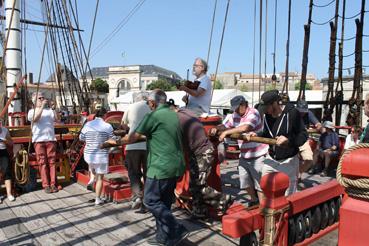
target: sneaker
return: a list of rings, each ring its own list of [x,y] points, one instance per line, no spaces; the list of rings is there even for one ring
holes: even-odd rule
[[[59,189],[54,185],[53,184],[50,188],[52,193],[55,193],[59,191]]]
[[[104,201],[100,198],[97,197],[95,200],[95,206],[103,205],[104,203]]]
[[[177,235],[177,237],[169,242],[168,241],[168,245],[172,246],[172,245],[174,246],[179,244],[189,236],[190,232],[182,225],[180,225],[176,233]]]
[[[156,240],[158,239],[155,237],[151,237],[153,238],[149,238],[146,242],[148,243],[146,244],[153,245],[165,245],[167,244],[163,241]]]
[[[321,172],[323,173],[320,174],[321,177],[327,177],[328,175],[327,171],[325,170]]]
[[[15,201],[15,197],[13,195],[9,195],[8,198],[9,201],[11,202]]]
[[[44,192],[48,194],[52,193],[52,191],[50,187],[48,186],[44,188]]]
[[[139,197],[133,200],[131,205],[131,209],[135,210],[140,208],[142,205],[142,199]]]
[[[136,210],[135,213],[140,214],[145,214],[149,212],[148,210],[143,203],[142,204],[139,210]]]

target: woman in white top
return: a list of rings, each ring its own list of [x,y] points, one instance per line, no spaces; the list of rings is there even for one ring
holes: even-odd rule
[[[14,201],[15,199],[11,191],[11,167],[10,156],[8,152],[7,148],[12,146],[13,144],[11,137],[9,133],[8,129],[2,126],[2,122],[0,122],[0,174],[3,178],[4,176],[6,190],[8,199],[10,201]],[[2,198],[0,198],[0,203],[2,203]]]
[[[104,108],[98,109],[95,115],[95,119],[86,123],[83,127],[79,136],[80,140],[86,143],[84,150],[84,160],[89,164],[89,169],[96,177],[96,194],[95,205],[100,205],[104,203],[100,198],[102,192],[103,184],[103,180],[104,174],[108,173],[109,156],[108,149],[101,149],[100,147],[103,143],[109,139],[114,137],[113,132],[113,128],[110,124],[105,122],[102,118],[107,111]]]
[[[362,131],[361,127],[357,126],[356,126],[351,129],[351,133],[347,135],[344,148],[345,150],[359,143],[360,139],[359,137],[360,137]]]

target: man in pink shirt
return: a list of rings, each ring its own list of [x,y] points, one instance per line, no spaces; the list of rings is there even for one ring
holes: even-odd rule
[[[269,149],[268,145],[254,142],[247,142],[240,140],[238,142],[241,151],[240,155],[239,166],[240,189],[245,189],[251,198],[250,204],[255,204],[258,198],[261,199],[262,193],[259,183],[261,176],[262,166]],[[263,126],[261,116],[257,110],[248,106],[248,103],[243,96],[239,95],[231,99],[231,110],[234,112],[231,118],[225,123],[224,127],[226,128],[219,136],[219,141],[223,141],[226,136],[237,133],[260,132]],[[255,189],[258,192],[256,197]]]

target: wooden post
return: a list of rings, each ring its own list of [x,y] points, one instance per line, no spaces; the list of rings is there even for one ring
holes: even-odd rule
[[[289,186],[289,179],[287,175],[279,172],[275,172],[263,176],[261,180],[260,185],[265,197],[260,203],[260,207],[261,211],[264,215],[264,241],[263,245],[267,246],[278,245],[287,245],[288,239],[288,225],[287,220],[284,215],[289,208],[289,203],[285,197],[285,193]]]

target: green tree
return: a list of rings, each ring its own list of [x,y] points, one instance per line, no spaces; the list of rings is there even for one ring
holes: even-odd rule
[[[155,81],[154,81],[148,85],[147,85],[146,89],[149,90],[160,89],[164,91],[172,91],[177,90],[175,85],[167,80],[168,79],[159,79]]]
[[[312,85],[308,83],[306,83],[305,88],[305,90],[312,90]],[[295,83],[295,90],[300,90],[300,82],[296,82],[298,83]]]
[[[247,84],[243,84],[239,86],[239,90],[243,92],[248,92],[249,90],[249,88]]]
[[[93,90],[102,93],[109,93],[109,86],[106,80],[102,80],[101,78],[98,78],[94,80],[93,79],[90,86],[91,90]]]
[[[215,80],[214,85],[214,89],[223,89],[224,87],[222,83],[218,80]]]

